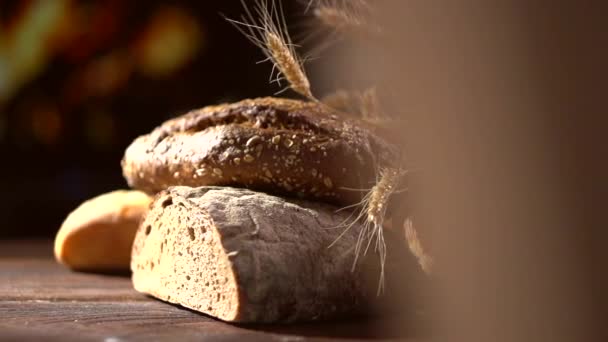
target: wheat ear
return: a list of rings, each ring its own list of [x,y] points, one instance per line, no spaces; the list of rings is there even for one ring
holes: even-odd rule
[[[287,30],[287,26],[281,3],[277,5],[271,0],[269,5],[267,0],[256,1],[254,8],[252,13],[243,0],[240,0],[243,6],[246,14],[238,21],[226,18],[230,22],[234,24],[236,28],[246,36],[257,46],[261,49],[269,61],[273,62],[273,68],[270,76],[271,80],[280,84],[281,80],[286,80],[290,85],[279,92],[280,93],[289,88],[311,100],[316,101],[311,91],[310,83],[303,67],[303,62],[298,56],[295,50],[295,46],[292,42]],[[275,69],[279,71],[273,78]]]
[[[330,247],[334,244],[349,230],[358,222],[361,222],[361,227],[354,250],[355,258],[352,266],[354,270],[361,255],[366,255],[373,242],[374,244],[374,249],[378,254],[380,261],[380,274],[378,288],[378,295],[384,290],[385,266],[387,252],[383,232],[383,227],[387,209],[392,195],[400,191],[398,187],[405,173],[402,169],[387,168],[379,170],[375,186],[370,189],[350,189],[354,191],[365,191],[366,193],[360,202],[338,210],[348,209],[353,207],[357,208],[338,226],[346,229],[337,237]]]
[[[371,227],[370,235],[367,237],[368,241],[367,249],[375,235],[376,245],[376,249],[380,258],[381,266],[380,286],[384,286],[384,269],[386,258],[386,246],[383,235],[383,227],[386,214],[390,199],[393,194],[398,191],[398,187],[405,171],[397,169],[390,168],[381,170],[379,180],[370,192],[370,196],[366,210],[366,217]]]
[[[364,0],[320,0],[318,1],[311,1],[308,6],[309,7],[314,4],[313,14],[322,25],[337,32],[344,33],[378,33],[381,31],[379,26],[372,22],[372,7]]]
[[[360,119],[373,125],[380,126],[390,123],[392,119],[382,110],[376,87],[371,87],[361,91],[353,91],[337,90],[325,96],[321,99],[321,103],[335,110],[359,115]]]
[[[379,125],[384,124],[390,120],[388,116],[382,111],[376,87],[371,87],[358,94],[359,109],[361,116],[363,120],[373,124]]]
[[[349,92],[345,90],[339,89],[325,96],[321,99],[321,103],[322,103],[331,108],[335,110],[346,112],[350,112],[352,109],[352,96]]]
[[[412,254],[416,257],[424,272],[431,275],[433,268],[433,260],[431,256],[427,254],[422,245],[421,241],[419,240],[417,232],[413,225],[411,219],[406,219],[404,223],[404,227],[406,239],[409,248]]]
[[[342,8],[341,8],[327,4],[321,4],[315,8],[313,13],[320,23],[335,30],[340,32],[360,30],[365,24],[359,17]]]

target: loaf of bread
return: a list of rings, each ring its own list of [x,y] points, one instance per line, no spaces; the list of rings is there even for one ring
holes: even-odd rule
[[[353,269],[354,249],[360,226],[356,225],[330,246],[345,229],[337,227],[348,217],[346,213],[336,213],[333,206],[301,200],[290,200],[244,189],[216,187],[173,187],[158,194],[141,224],[134,241],[131,265],[133,283],[136,290],[230,322],[286,322],[324,319],[360,313],[366,310],[368,298],[376,299],[377,272],[370,278],[365,276],[366,266]],[[368,264],[377,265],[377,259]]]
[[[85,202],[72,212],[68,216],[57,233],[54,246],[55,257],[61,263],[75,270],[94,271],[129,271],[131,249],[134,237],[140,220],[146,211],[152,199],[143,192],[137,191],[118,190],[94,198]]]
[[[269,193],[324,201],[335,204],[346,205],[358,202],[365,193],[359,190],[372,188],[377,180],[379,168],[394,167],[399,164],[399,155],[395,146],[379,136],[373,128],[360,121],[344,117],[320,103],[276,98],[259,98],[230,104],[206,107],[165,122],[151,133],[137,138],[127,149],[122,163],[123,173],[130,186],[152,194],[175,185],[199,186],[206,185],[225,185],[248,188]]]

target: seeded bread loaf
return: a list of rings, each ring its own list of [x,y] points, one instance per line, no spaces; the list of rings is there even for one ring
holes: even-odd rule
[[[329,248],[344,229],[336,227],[345,220],[347,213],[336,213],[333,206],[301,200],[290,200],[244,189],[213,187],[173,187],[158,194],[137,233],[133,247],[131,266],[133,283],[136,290],[169,302],[179,304],[226,321],[239,322],[285,322],[324,319],[364,312],[367,298],[376,300],[377,268],[371,278],[364,277],[366,267],[359,266],[352,272],[353,252],[360,226],[354,226]],[[376,260],[368,264],[378,265]]]
[[[274,194],[295,196],[343,205],[358,202],[364,193],[358,189],[369,189],[375,184],[378,168],[398,165],[399,157],[396,147],[378,136],[373,129],[362,122],[347,118],[319,103],[275,98],[260,98],[229,104],[206,107],[165,122],[151,133],[137,138],[128,148],[122,161],[123,173],[131,187],[153,194],[174,185],[200,186],[205,185],[224,185],[249,188]]]
[[[57,233],[54,246],[55,257],[61,263],[75,270],[98,271],[129,271],[131,249],[136,230],[143,215],[147,210],[152,198],[140,191],[118,190],[98,196],[85,202],[72,212],[68,216]]]

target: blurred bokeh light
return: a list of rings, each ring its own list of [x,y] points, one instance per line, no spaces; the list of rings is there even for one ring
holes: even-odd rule
[[[201,106],[250,97],[271,95],[278,90],[267,83],[270,65],[256,65],[263,58],[261,52],[224,20],[223,15],[238,18],[243,10],[238,0],[216,2],[202,1],[146,2],[124,1],[17,0],[0,2],[0,154],[3,166],[0,170],[0,186],[4,195],[0,201],[0,216],[4,220],[0,237],[52,237],[67,213],[84,200],[104,192],[127,187],[121,175],[120,163],[125,147],[137,136],[145,133],[168,118]]]

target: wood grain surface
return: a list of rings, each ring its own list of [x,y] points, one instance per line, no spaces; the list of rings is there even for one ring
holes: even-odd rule
[[[228,324],[186,309],[159,301],[138,293],[132,289],[129,275],[103,275],[72,272],[57,264],[52,257],[52,244],[48,242],[0,241],[0,341],[28,341],[32,340],[59,341],[103,341],[107,342],[128,341],[199,341],[210,340],[233,341],[288,341],[350,339],[356,340],[371,339],[410,339],[420,334],[415,327],[402,327],[398,330],[388,328],[394,326],[389,319],[326,322],[291,325],[240,325]]]

